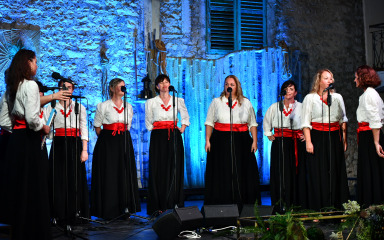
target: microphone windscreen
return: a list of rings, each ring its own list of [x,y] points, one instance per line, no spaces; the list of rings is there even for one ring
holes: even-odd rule
[[[121,91],[125,93],[126,91],[126,87],[125,86],[121,86]]]
[[[51,76],[53,76],[51,77],[58,80],[63,78],[61,76],[59,73],[55,72],[53,72]]]
[[[227,90],[227,92],[232,92],[232,88],[230,87],[228,87]]]
[[[169,87],[169,91],[174,91],[175,89],[171,84]]]

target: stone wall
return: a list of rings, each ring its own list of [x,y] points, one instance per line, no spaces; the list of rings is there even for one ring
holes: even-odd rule
[[[62,76],[69,77],[84,88],[75,90],[76,96],[80,92],[88,98],[89,124],[91,128],[89,149],[92,153],[96,139],[92,126],[96,104],[102,101],[102,79],[107,83],[113,78],[119,77],[126,81],[128,92],[129,102],[133,103],[136,99],[134,56],[135,45],[134,30],[138,28],[137,47],[138,85],[142,90],[141,80],[145,75],[145,66],[143,22],[142,1],[131,0],[123,1],[116,0],[100,1],[89,0],[73,1],[56,0],[52,1],[25,1],[3,0],[0,4],[0,21],[4,24],[16,24],[20,29],[32,25],[40,27],[41,34],[40,39],[40,51],[37,78],[48,86],[52,86],[58,84],[50,77],[52,72],[59,72]],[[88,170],[91,166],[91,161],[88,161]],[[137,121],[144,121],[140,117]]]
[[[268,6],[274,6],[276,15],[275,34],[275,43],[284,40],[290,48],[294,48],[299,49],[306,57],[307,72],[303,73],[303,96],[310,90],[312,83],[312,78],[319,68],[328,68],[333,72],[335,80],[336,90],[343,96],[349,121],[348,128],[348,149],[346,153],[347,171],[349,177],[356,177],[357,159],[357,153],[356,130],[357,126],[356,115],[356,111],[358,104],[358,96],[362,94],[361,90],[356,88],[354,82],[354,72],[357,67],[365,63],[363,13],[362,0],[314,0],[310,1],[302,0],[276,0],[274,4]],[[355,184],[351,180],[350,185]]]
[[[121,77],[127,81],[131,103],[135,100],[134,47],[134,28],[138,29],[137,46],[138,78],[139,82],[145,75],[145,41],[147,33],[144,26],[145,22],[144,1],[129,0],[125,1],[112,0],[104,1],[85,0],[81,1],[21,1],[5,0],[0,2],[0,21],[4,23],[17,23],[21,26],[31,24],[40,27],[41,32],[40,55],[38,78],[49,85],[54,84],[49,76],[53,71],[60,72],[63,76],[70,77],[81,85],[85,85],[84,93],[88,94],[90,115],[92,121],[96,103],[102,100],[101,81],[107,77],[107,82],[114,77]],[[361,91],[355,88],[353,81],[355,68],[365,62],[364,42],[363,9],[361,0],[267,0],[267,46],[275,48],[283,39],[291,50],[299,50],[301,53],[303,97],[310,88],[313,76],[319,68],[328,68],[334,73],[337,91],[343,95],[349,120],[348,140],[349,148],[346,154],[349,177],[356,177],[357,146],[355,129],[357,125],[355,113]],[[222,56],[210,56],[206,54],[206,18],[206,0],[160,0],[160,22],[162,39],[167,47],[167,56],[189,58],[217,58]],[[148,138],[145,132],[140,132],[134,139],[138,144]],[[93,149],[95,137],[92,131],[90,150]],[[137,118],[136,126],[142,126],[141,118]],[[137,109],[142,109],[142,103],[138,103]],[[137,88],[142,89],[140,81]]]

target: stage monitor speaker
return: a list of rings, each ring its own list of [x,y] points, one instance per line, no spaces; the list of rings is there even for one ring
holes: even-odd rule
[[[254,209],[254,205],[252,204],[245,204],[242,209],[241,212],[240,216],[241,218],[248,217],[255,217]],[[259,205],[256,207],[258,208],[259,216],[265,216],[272,215],[273,213],[273,206],[269,206]]]
[[[195,230],[198,228],[203,226],[203,216],[196,205],[191,207],[177,208],[175,209],[176,213],[182,224],[182,230]]]
[[[203,225],[203,217],[197,206],[192,207],[180,208],[173,210],[168,210],[159,216],[152,226],[152,227],[160,239],[164,239],[166,240],[170,239],[174,239],[178,236],[181,231],[186,230],[194,230]]]
[[[152,227],[160,239],[168,240],[172,240],[176,238],[181,231],[181,222],[174,211],[172,210],[167,210],[167,211],[160,215],[157,220],[153,223]]]
[[[236,222],[239,215],[238,207],[235,203],[231,205],[204,205],[202,209],[202,213],[205,218],[204,225],[204,226],[209,227],[215,227],[236,226]]]

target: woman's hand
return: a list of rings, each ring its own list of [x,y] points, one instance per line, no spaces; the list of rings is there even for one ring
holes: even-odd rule
[[[41,129],[44,134],[45,135],[49,134],[50,130],[50,127],[47,125],[43,125],[43,128]]]
[[[207,140],[205,146],[205,150],[206,152],[210,152],[211,146],[210,142],[211,141]]]
[[[304,134],[299,133],[299,138],[301,142],[304,142],[305,141],[305,137]]]
[[[257,151],[257,141],[255,141],[257,140],[253,141],[251,149],[251,152],[254,153]]]
[[[267,136],[270,141],[274,141],[275,139],[274,135],[270,135],[272,136]],[[257,144],[256,143],[256,145],[257,145]]]
[[[343,140],[344,152],[348,151],[347,150],[348,144],[346,139]]]
[[[384,150],[383,150],[381,145],[379,143],[375,143],[375,145],[376,151],[379,157],[384,158]]]
[[[80,158],[81,162],[84,162],[88,160],[88,152],[85,150],[84,149],[81,153],[81,157]]]
[[[178,128],[181,134],[182,133],[185,131],[186,127],[186,125],[182,125],[182,126],[180,129],[178,126]]]
[[[70,92],[67,90],[59,90],[61,91],[52,94],[52,98],[56,100],[62,100],[64,101],[69,99],[69,96],[71,96],[71,92]]]
[[[306,141],[306,151],[309,153],[313,154],[314,152],[314,148],[312,142],[308,141]]]

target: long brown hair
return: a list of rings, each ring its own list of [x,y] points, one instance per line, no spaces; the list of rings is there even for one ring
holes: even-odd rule
[[[6,87],[11,105],[13,109],[14,99],[15,101],[17,91],[20,83],[24,81],[24,79],[31,80],[33,79],[32,70],[28,62],[33,60],[36,56],[34,52],[30,50],[22,49],[17,52],[13,58],[7,74],[5,81],[7,86]],[[10,108],[9,111],[13,111]]]
[[[231,78],[235,80],[236,86],[236,92],[235,96],[239,103],[239,105],[241,105],[244,98],[241,86],[241,84],[238,78],[234,75],[230,75],[226,77],[224,83],[224,89],[220,96],[221,98],[225,96],[226,95],[225,88],[225,81],[229,78]]]
[[[328,69],[320,69],[316,74],[313,79],[313,81],[311,93],[317,93],[319,91],[320,87],[321,75],[325,72],[327,72],[331,74],[331,79],[333,80],[333,84],[335,81],[333,75],[333,73]],[[329,90],[332,92],[334,92],[334,89]]]

